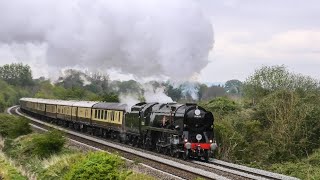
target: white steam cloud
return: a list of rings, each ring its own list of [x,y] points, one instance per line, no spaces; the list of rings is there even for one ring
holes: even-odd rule
[[[173,102],[172,98],[171,98],[164,93],[164,88],[161,87],[154,89],[152,86],[144,85],[144,97],[147,103],[148,102],[157,102],[162,103]]]
[[[129,112],[131,111],[131,107],[136,104],[140,102],[137,96],[132,94],[120,94],[119,99],[121,103],[124,103],[128,105],[126,111]]]
[[[165,94],[164,89],[164,87],[159,87],[155,88],[151,86],[153,85],[147,84],[143,84],[142,87],[144,92],[143,95],[145,102],[149,103],[153,102],[164,103],[173,102],[172,98],[171,98]],[[141,100],[139,100],[139,94],[129,93],[127,94],[120,94],[119,99],[121,103],[124,103],[128,105],[128,108],[132,108],[131,107],[139,102],[141,102]],[[130,109],[127,109],[127,111],[130,111]]]
[[[41,50],[40,56],[35,58],[39,64],[44,63],[51,69],[55,70],[67,67],[80,67],[87,68],[91,71],[105,71],[113,69],[125,74],[131,74],[136,77],[157,77],[162,76],[178,80],[185,80],[200,72],[208,63],[208,54],[213,45],[213,33],[212,26],[209,21],[202,13],[196,2],[192,0],[88,0],[72,0],[68,1],[62,0],[5,0],[0,2],[0,48],[7,47],[15,57],[19,57],[19,61],[26,62],[34,61],[30,55],[19,56],[15,54],[17,45],[22,46],[32,46],[33,48],[21,48],[29,54],[34,54],[33,49]]]

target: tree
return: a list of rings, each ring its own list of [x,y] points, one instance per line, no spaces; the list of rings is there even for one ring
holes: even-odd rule
[[[56,98],[54,94],[54,84],[53,86],[49,80],[45,80],[43,81],[38,82],[38,89],[35,95],[36,98],[43,98],[50,99],[54,99]]]
[[[225,95],[225,89],[223,87],[217,86],[213,86],[206,88],[205,92],[204,90],[202,97],[201,95],[202,100],[208,100],[216,97],[220,97]]]
[[[240,110],[240,107],[236,102],[231,99],[227,97],[219,97],[209,101],[205,106],[207,109],[208,110],[216,114],[218,114],[222,116],[228,114],[238,112],[236,111]]]
[[[167,83],[166,86],[167,84],[165,91],[166,95],[167,95],[172,98],[173,101],[179,101],[182,97],[182,91],[181,86],[177,88],[174,88],[171,84]]]
[[[110,92],[112,93],[105,93],[101,96],[99,100],[105,102],[119,102],[119,97],[116,93]]]
[[[10,64],[7,64],[3,66],[0,67],[0,78],[12,85],[21,86],[28,86],[33,85],[32,73],[31,69],[29,65],[24,65],[21,63],[14,63]]]
[[[241,94],[241,90],[243,83],[241,81],[234,79],[232,80],[230,80],[225,83],[225,88],[227,92],[227,93],[232,94],[237,94],[237,95]]]
[[[285,89],[294,91],[297,90],[301,93],[315,91],[319,90],[319,81],[303,75],[291,73],[283,66],[265,66],[255,71],[255,73],[247,79],[244,83],[243,89],[245,96],[251,99],[254,105],[255,104],[267,95],[276,91]]]
[[[67,88],[83,87],[84,83],[82,79],[81,80],[81,76],[83,76],[83,73],[77,70],[69,69],[64,71],[64,75],[65,74],[67,75],[63,77],[59,77],[57,85],[59,85],[64,86],[62,87],[69,89]]]
[[[109,79],[108,75],[99,73],[95,73],[91,75],[86,77],[88,79],[92,82],[91,83],[86,85],[85,86],[86,89],[95,93],[100,93],[105,92],[110,90],[109,87]]]
[[[201,101],[205,92],[208,90],[208,86],[205,84],[199,84],[198,89],[198,100]]]
[[[119,93],[128,94],[142,94],[142,88],[140,84],[141,83],[137,83],[139,82],[132,80],[128,80],[130,81],[123,81],[119,83],[118,84],[118,89],[119,87],[118,91]]]
[[[10,85],[6,82],[0,79],[0,111],[3,112],[4,108],[5,108],[12,105],[17,104],[19,99],[25,93],[19,92],[21,91],[20,88],[16,88],[11,85]]]
[[[319,135],[319,129],[318,120],[320,113],[318,106],[320,102],[320,98],[314,95],[313,98],[303,97],[297,92],[289,90],[278,90],[264,97],[258,104],[255,118],[262,123],[269,135],[269,143],[273,152],[270,155],[270,160],[277,161],[286,160],[307,155],[315,149],[319,147],[319,139],[314,137],[315,134]]]

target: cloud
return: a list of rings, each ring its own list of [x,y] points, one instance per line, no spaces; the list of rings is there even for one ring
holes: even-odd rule
[[[317,70],[320,64],[320,29],[315,29],[311,30],[307,29],[296,29],[294,30],[282,31],[266,36],[265,34],[254,31],[228,31],[217,33],[214,53],[210,54],[211,63],[201,72],[200,80],[203,81],[226,81],[232,79],[237,79],[244,80],[258,68],[264,65],[286,65],[288,68],[297,72],[316,77],[320,76],[319,71]]]
[[[291,30],[293,31],[280,32],[259,40],[258,36],[262,34],[250,34],[246,32],[235,32],[220,34],[218,39],[216,41],[216,47],[215,51],[218,57],[222,57],[226,59],[235,59],[233,58],[241,59],[245,58],[255,60],[253,61],[258,61],[261,59],[271,62],[275,62],[279,60],[286,61],[290,61],[301,58],[305,60],[318,59],[320,51],[320,30]]]
[[[208,64],[208,55],[213,45],[213,32],[211,22],[204,16],[200,7],[191,0],[136,0],[132,1],[120,0],[98,0],[94,1],[86,0],[75,0],[71,1],[57,0],[23,0],[0,1],[0,20],[1,24],[0,35],[0,44],[10,46],[11,52],[16,57],[16,52],[24,49],[25,53],[18,58],[22,61],[34,61],[33,51],[42,50],[42,59],[36,60],[38,64],[45,63],[54,71],[61,68],[77,66],[87,68],[93,71],[99,70],[103,71],[110,70],[130,74],[137,77],[164,76],[174,79],[186,79],[199,72]],[[15,47],[16,45],[25,47]]]

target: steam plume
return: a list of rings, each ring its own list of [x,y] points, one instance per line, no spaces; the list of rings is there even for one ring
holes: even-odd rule
[[[12,0],[8,1],[0,1],[0,47],[10,46],[13,54],[17,52],[15,48],[17,44],[27,46],[31,44],[44,52],[42,56],[37,58],[40,64],[44,62],[53,70],[75,66],[104,71],[112,69],[139,77],[163,76],[179,80],[185,80],[197,73],[208,64],[208,54],[213,45],[213,33],[212,26],[202,13],[201,10],[193,0],[97,0],[74,0],[70,1],[60,0]],[[30,61],[30,56],[22,56],[21,61]],[[32,54],[30,48],[22,48]]]

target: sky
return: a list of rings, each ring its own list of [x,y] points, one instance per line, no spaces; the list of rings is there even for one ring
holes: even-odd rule
[[[320,1],[314,0],[309,0],[305,1],[299,0],[270,0],[266,1],[258,0],[227,0],[223,1],[213,0],[199,0],[201,6],[205,12],[210,17],[214,30],[215,40],[214,47],[209,56],[210,63],[201,72],[199,80],[205,82],[218,81],[225,81],[231,79],[237,79],[244,80],[258,68],[264,65],[284,65],[291,71],[311,76],[320,80],[320,20]]]
[[[34,77],[46,76],[53,77],[58,75],[57,71],[64,68],[72,68],[105,71],[114,79],[163,79],[184,80],[189,79],[202,82],[224,82],[231,79],[244,80],[262,65],[285,65],[289,70],[320,79],[320,12],[320,2],[315,0],[302,1],[294,0],[218,0],[153,0],[149,1],[143,0],[127,1],[97,0],[93,1],[83,0],[64,1],[60,0],[27,0],[23,2],[16,0],[0,1],[0,60],[0,65],[15,62],[22,62],[30,65],[34,73]]]

